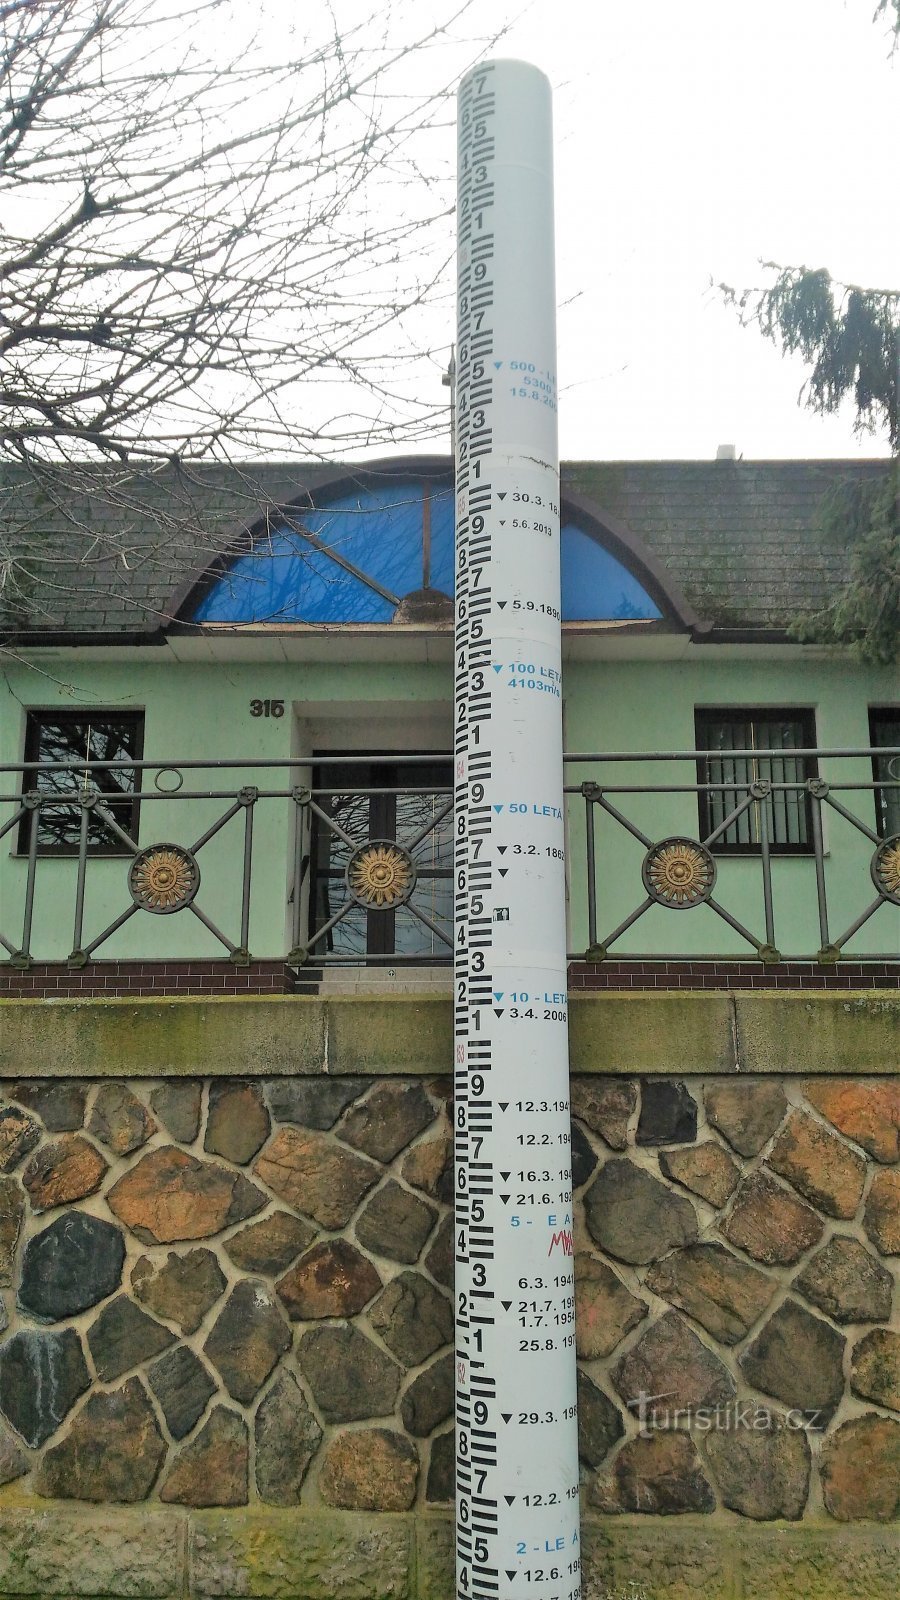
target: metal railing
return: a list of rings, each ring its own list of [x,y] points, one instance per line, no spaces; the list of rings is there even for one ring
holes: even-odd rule
[[[13,849],[0,863],[0,945],[14,967],[56,959],[75,967],[110,956],[111,941],[132,919],[188,913],[236,965],[274,956],[296,966],[451,963],[453,906],[450,756],[322,756],[321,760],[361,772],[379,762],[431,769],[446,759],[447,783],[307,785],[316,760],[64,761],[0,766],[0,839],[11,837]],[[572,959],[729,960],[900,960],[900,922],[884,913],[883,948],[847,948],[882,907],[900,907],[900,749],[833,749],[571,753],[565,757]],[[131,937],[114,959],[154,959],[153,950]],[[170,958],[207,956],[181,938]],[[372,836],[375,813],[395,819],[391,831]],[[712,926],[728,929],[721,942],[708,937]]]
[[[704,906],[737,937],[725,951],[680,944],[670,935],[662,951],[640,950],[642,959],[749,957],[771,964],[788,959],[834,964],[848,955],[847,946],[882,906],[900,907],[900,750],[867,747],[858,749],[765,749],[566,755],[567,770],[589,765],[597,776],[566,784],[566,795],[583,797],[586,858],[587,961],[637,953],[622,946],[623,937],[653,910],[696,911]],[[598,879],[616,846],[608,834],[602,846],[598,838],[598,815],[640,847],[639,879],[625,915],[604,922]],[[885,929],[887,949],[848,952],[853,959],[900,961],[900,922],[895,916]],[[741,904],[754,902],[754,883],[756,879],[759,922],[752,928],[722,900],[738,889]],[[642,777],[647,768],[689,763],[693,775],[652,782]],[[831,925],[835,898],[846,916],[846,903],[869,891],[866,900],[837,934]],[[869,776],[823,777],[820,772],[850,761],[868,763]],[[653,832],[626,813],[641,797],[652,797]],[[695,825],[660,834],[659,818],[672,810]],[[802,893],[812,910],[809,875],[813,874],[815,935],[803,921]],[[826,818],[843,822],[843,835],[826,848]],[[778,897],[776,878],[791,857],[791,874]],[[828,882],[838,866],[845,881],[837,898]],[[630,781],[620,775],[622,766],[639,769],[641,776]],[[787,944],[780,936],[779,922],[791,925]],[[893,831],[878,832],[879,813]]]

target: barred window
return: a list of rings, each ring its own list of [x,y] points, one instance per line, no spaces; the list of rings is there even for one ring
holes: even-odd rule
[[[24,774],[23,791],[37,791],[43,796],[62,796],[92,786],[99,791],[98,806],[88,811],[88,850],[93,854],[127,854],[127,845],[101,813],[105,809],[128,838],[138,841],[140,773],[133,767],[112,764],[142,759],[144,714],[101,709],[76,712],[37,710],[28,713],[24,761],[35,764]],[[40,854],[72,855],[78,853],[81,823],[80,805],[44,804],[38,813],[29,812],[21,823],[18,849],[28,852],[33,824],[37,826],[37,848]],[[57,763],[71,763],[63,770],[52,770]],[[89,767],[94,762],[111,764]]]
[[[699,828],[701,840],[712,834],[747,797],[751,784],[764,779],[772,783],[772,793],[763,801],[754,801],[714,839],[712,847],[716,853],[753,854],[760,850],[760,816],[764,808],[768,841],[773,853],[795,854],[813,851],[810,800],[802,784],[817,773],[815,757],[798,757],[790,752],[815,746],[815,720],[813,710],[774,707],[752,708],[700,708],[695,711],[696,749],[710,754],[697,757],[698,783],[719,786],[699,791]],[[779,752],[771,757],[754,754],[764,750]]]
[[[900,757],[876,756],[872,758],[874,780],[877,786],[875,792],[876,828],[880,836],[885,838],[900,834]],[[900,706],[870,709],[870,745],[876,748],[900,748]]]

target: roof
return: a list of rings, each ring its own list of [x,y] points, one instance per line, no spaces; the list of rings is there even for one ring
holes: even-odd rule
[[[241,466],[201,465],[140,475],[112,469],[45,469],[38,481],[28,469],[9,465],[0,470],[0,546],[7,574],[0,602],[0,624],[7,639],[36,643],[133,642],[163,638],[206,565],[221,566],[231,551],[246,550],[252,530],[270,526],[279,507],[311,505],[318,490],[340,478],[365,483],[404,476],[446,478],[452,469],[448,456],[422,456],[344,466],[270,463]],[[684,602],[672,612],[710,638],[739,634],[762,638],[780,636],[795,617],[819,610],[842,589],[848,578],[848,542],[821,529],[821,498],[836,481],[881,476],[891,469],[889,461],[848,461],[564,463],[562,473],[563,510],[589,519],[601,538],[607,531],[611,547],[630,553],[644,572],[656,572]]]

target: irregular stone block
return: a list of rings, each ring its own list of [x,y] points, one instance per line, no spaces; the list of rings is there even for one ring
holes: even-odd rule
[[[878,1328],[865,1335],[853,1348],[851,1362],[851,1387],[855,1393],[882,1406],[900,1412],[900,1333],[886,1328]]]
[[[315,1246],[276,1284],[276,1291],[292,1320],[308,1320],[326,1317],[352,1316],[363,1309],[382,1286],[382,1280],[372,1263],[345,1239],[333,1239]]]
[[[279,1197],[326,1228],[335,1229],[346,1225],[364,1195],[382,1175],[379,1167],[337,1144],[330,1136],[286,1126],[278,1130],[256,1162],[254,1172]]]
[[[98,1376],[102,1382],[111,1382],[132,1368],[158,1355],[175,1341],[175,1335],[140,1309],[127,1295],[122,1294],[105,1307],[88,1332],[88,1342]]]
[[[591,1177],[598,1164],[598,1157],[584,1131],[577,1123],[573,1123],[571,1129],[572,1186],[574,1190],[581,1188]]]
[[[671,1312],[649,1327],[619,1361],[611,1374],[613,1384],[633,1415],[655,1417],[657,1428],[668,1423],[678,1410],[713,1409],[730,1401],[736,1392],[735,1382],[730,1372],[676,1313]]]
[[[890,1317],[893,1286],[892,1276],[872,1254],[855,1238],[835,1235],[812,1257],[794,1281],[794,1287],[835,1321],[849,1323],[886,1321]]]
[[[204,1146],[207,1152],[220,1156],[238,1165],[247,1165],[263,1146],[272,1128],[260,1086],[255,1083],[225,1080],[212,1082],[209,1092],[209,1105]]]
[[[597,1469],[618,1439],[623,1436],[625,1430],[622,1418],[617,1408],[609,1398],[580,1368],[577,1373],[578,1439],[579,1458],[590,1468]]]
[[[380,1428],[362,1430],[336,1437],[327,1449],[320,1477],[320,1491],[327,1504],[344,1509],[374,1511],[408,1511],[414,1503],[419,1473],[419,1461],[415,1446],[403,1435],[393,1430]]]
[[[157,1125],[146,1107],[126,1085],[117,1083],[103,1083],[98,1090],[88,1125],[88,1131],[116,1155],[125,1156],[140,1148],[157,1130]]]
[[[632,1440],[624,1445],[611,1464],[596,1480],[590,1492],[590,1503],[606,1514],[633,1513],[668,1515],[691,1512],[708,1513],[715,1509],[715,1495],[705,1475],[693,1440],[683,1431],[657,1433]]]
[[[94,1393],[79,1412],[62,1442],[45,1451],[34,1482],[38,1493],[49,1498],[128,1503],[145,1500],[156,1480],[167,1451],[149,1398],[139,1379],[131,1378],[118,1391]]]
[[[376,1085],[365,1098],[346,1113],[336,1131],[341,1140],[382,1163],[388,1163],[435,1120],[436,1110],[423,1086],[416,1082],[388,1081]]]
[[[152,1364],[148,1372],[149,1383],[161,1406],[170,1432],[175,1440],[180,1440],[192,1431],[217,1388],[204,1365],[190,1349],[182,1345],[168,1352]]]
[[[771,1175],[762,1169],[747,1177],[739,1188],[729,1217],[721,1226],[721,1231],[728,1241],[762,1263],[769,1265],[790,1265],[821,1238],[825,1226],[817,1214],[779,1185]]]
[[[33,1210],[39,1212],[76,1201],[97,1191],[109,1167],[92,1144],[79,1135],[72,1135],[40,1147],[31,1157],[22,1173],[22,1181],[28,1193]]]
[[[774,1313],[739,1359],[739,1365],[751,1384],[803,1414],[812,1429],[823,1429],[831,1419],[843,1393],[843,1353],[846,1340],[825,1322],[809,1313],[795,1301],[788,1299]]]
[[[748,1158],[757,1155],[780,1126],[787,1111],[787,1101],[779,1083],[763,1080],[744,1080],[739,1082],[725,1081],[707,1085],[704,1094],[707,1117],[711,1125],[718,1130],[739,1154]]]
[[[445,1134],[436,1138],[423,1141],[407,1152],[401,1167],[401,1175],[404,1181],[446,1204],[453,1204],[453,1139]]]
[[[357,1220],[355,1226],[356,1235],[363,1247],[383,1256],[408,1264],[416,1262],[438,1216],[435,1209],[391,1178],[376,1191]]]
[[[16,1083],[11,1090],[11,1098],[31,1111],[39,1118],[48,1132],[53,1133],[76,1131],[82,1128],[89,1084],[73,1080],[51,1081],[36,1080]]]
[[[885,1255],[900,1254],[900,1169],[887,1169],[876,1173],[865,1204],[863,1223],[867,1236],[880,1252]]]
[[[453,1290],[455,1270],[454,1252],[455,1248],[454,1233],[454,1219],[452,1213],[443,1219],[435,1235],[434,1240],[424,1259],[424,1265],[441,1286]]]
[[[19,1330],[0,1349],[0,1410],[25,1442],[33,1448],[41,1446],[51,1437],[77,1400],[90,1386],[90,1378],[77,1331],[70,1328],[60,1332]]]
[[[769,1304],[779,1285],[717,1244],[698,1244],[673,1253],[652,1268],[646,1278],[646,1285],[662,1298],[683,1310],[723,1344],[734,1345],[744,1338]]]
[[[768,1157],[769,1165],[818,1208],[831,1216],[847,1219],[855,1216],[866,1180],[866,1163],[863,1157],[851,1149],[814,1119],[802,1112],[795,1110],[779,1135]]]
[[[317,1505],[312,1515],[298,1515],[296,1509],[280,1512],[268,1507],[247,1510],[238,1517],[198,1512],[190,1517],[188,1594],[211,1600],[410,1600],[412,1519],[391,1517],[382,1519],[332,1512]]]
[[[455,1431],[438,1436],[432,1441],[425,1493],[426,1501],[430,1503],[441,1503],[452,1502],[455,1498]]]
[[[290,1373],[281,1372],[259,1406],[255,1421],[255,1470],[257,1490],[262,1500],[272,1505],[291,1506],[300,1503],[302,1485],[310,1464],[322,1440],[323,1433],[299,1385]]]
[[[12,1435],[4,1426],[0,1423],[0,1487],[23,1476],[28,1472],[30,1463]],[[0,1571],[2,1571],[2,1557],[0,1557]]]
[[[741,1409],[734,1407],[733,1427],[715,1428],[704,1435],[704,1450],[724,1505],[744,1516],[757,1520],[797,1520],[802,1517],[808,1495],[811,1464],[811,1454],[807,1435],[803,1427],[791,1427],[784,1416],[755,1406],[748,1425],[741,1425]]]
[[[252,1223],[226,1240],[222,1248],[240,1270],[272,1276],[284,1271],[315,1238],[315,1229],[298,1217],[286,1212],[276,1212],[258,1222]]]
[[[216,1407],[194,1440],[178,1453],[160,1490],[162,1502],[201,1507],[246,1505],[249,1492],[249,1437],[244,1419],[225,1407]]]
[[[644,1302],[630,1292],[610,1267],[603,1261],[588,1253],[581,1253],[575,1257],[576,1350],[580,1359],[590,1360],[610,1355],[626,1334],[647,1316],[648,1308]]]
[[[453,1338],[453,1313],[448,1299],[423,1276],[411,1271],[406,1271],[390,1282],[369,1312],[369,1320],[388,1347],[407,1368],[418,1365]]]
[[[665,1176],[680,1184],[715,1207],[723,1207],[739,1182],[740,1170],[731,1157],[712,1139],[691,1148],[660,1153],[659,1159],[660,1167]]]
[[[892,1521],[900,1514],[900,1424],[872,1412],[841,1424],[825,1444],[820,1468],[825,1506],[834,1518],[844,1522],[861,1520]]]
[[[653,1146],[690,1143],[697,1137],[697,1105],[684,1082],[671,1079],[657,1080],[643,1080],[640,1087],[641,1097],[641,1108],[636,1134],[636,1143],[640,1146]]]
[[[370,1087],[372,1080],[357,1078],[328,1079],[319,1077],[307,1079],[292,1077],[266,1080],[263,1086],[272,1116],[279,1122],[293,1123],[306,1128],[326,1131],[332,1127],[346,1107]]]
[[[403,1372],[391,1358],[354,1326],[315,1328],[301,1337],[297,1352],[297,1362],[326,1423],[340,1423],[387,1415],[393,1412]]]
[[[803,1087],[805,1096],[820,1113],[844,1134],[861,1146],[877,1161],[888,1164],[900,1161],[900,1082],[896,1078],[880,1080],[840,1079],[822,1078],[806,1080]]]
[[[40,1124],[26,1111],[16,1106],[2,1106],[0,1110],[0,1173],[10,1173],[37,1145],[41,1136]]]
[[[571,1109],[573,1117],[578,1118],[592,1131],[599,1134],[609,1146],[616,1150],[625,1150],[628,1140],[628,1129],[631,1118],[637,1107],[637,1087],[634,1082],[626,1079],[599,1081],[590,1078],[576,1077],[571,1082]]]
[[[216,1164],[204,1162],[170,1145],[148,1153],[112,1187],[106,1198],[111,1211],[139,1238],[146,1243],[164,1243],[208,1237],[256,1213],[267,1203],[265,1194],[241,1176]]]
[[[401,1406],[401,1417],[406,1431],[417,1437],[427,1437],[454,1412],[454,1356],[451,1352],[436,1361],[416,1377],[404,1394]]]
[[[0,1593],[18,1598],[32,1596],[119,1597],[123,1600],[170,1600],[181,1593],[183,1584],[182,1523],[174,1515],[144,1506],[137,1513],[120,1508],[72,1509],[56,1506],[41,1510],[7,1508],[0,1512]]]
[[[214,1253],[208,1249],[198,1248],[181,1255],[171,1251],[164,1265],[157,1267],[150,1257],[144,1256],[137,1261],[131,1273],[131,1286],[138,1299],[157,1315],[175,1323],[187,1334],[195,1332],[208,1312],[225,1290],[226,1280]]]
[[[697,1217],[689,1200],[675,1194],[659,1181],[626,1159],[608,1160],[584,1196],[586,1221],[591,1237],[608,1253],[629,1264],[645,1264],[666,1254],[670,1250],[691,1242],[697,1237]]]
[[[119,1287],[125,1255],[125,1244],[120,1230],[110,1223],[81,1212],[69,1212],[59,1216],[41,1232],[28,1240],[24,1249],[20,1283],[17,1300],[21,1309],[39,1320],[55,1321],[78,1314],[113,1293]]]
[[[231,1397],[245,1405],[252,1400],[292,1341],[290,1330],[268,1286],[258,1281],[242,1280],[231,1292],[204,1345],[204,1352],[219,1372]]]
[[[150,1092],[150,1104],[152,1111],[172,1138],[183,1144],[192,1144],[199,1132],[202,1098],[202,1086],[201,1082],[169,1080],[159,1085]]]
[[[24,1196],[18,1181],[12,1177],[0,1177],[0,1287],[10,1285],[13,1280],[13,1266],[24,1214]]]

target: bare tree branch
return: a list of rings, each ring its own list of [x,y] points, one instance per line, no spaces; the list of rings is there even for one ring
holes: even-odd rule
[[[311,0],[289,27],[281,11],[241,7],[232,0],[6,0],[1,4],[0,171],[0,531],[0,598],[6,615],[54,616],[53,571],[62,586],[94,581],[98,551],[114,593],[117,561],[129,561],[129,523],[147,516],[147,482],[160,470],[179,489],[156,503],[158,553],[213,548],[200,502],[209,485],[190,482],[191,464],[284,457],[317,461],[432,436],[445,417],[441,390],[411,398],[406,375],[423,356],[415,319],[424,305],[450,297],[451,93],[457,77],[489,41],[466,40],[474,0],[448,0],[440,22],[413,0],[392,0],[363,16],[357,0]],[[235,478],[233,523],[259,509],[259,487]],[[33,493],[68,535],[59,549],[42,537]],[[109,515],[81,515],[101,495]],[[153,559],[143,538],[138,560]]]

